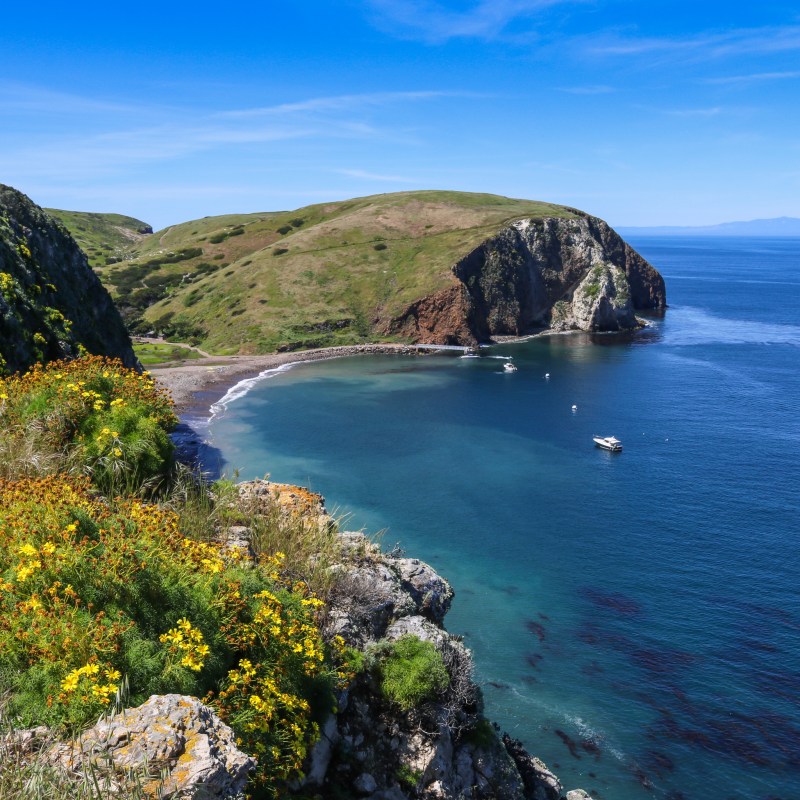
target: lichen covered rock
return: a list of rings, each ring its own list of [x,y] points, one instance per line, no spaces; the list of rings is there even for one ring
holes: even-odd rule
[[[161,800],[221,800],[235,797],[244,790],[249,774],[256,766],[255,760],[238,749],[233,731],[197,699],[179,695],[153,696],[142,705],[98,724],[84,733],[76,742],[53,746],[48,759],[75,774],[91,769],[94,773],[117,783],[111,787],[124,796],[126,789],[122,775],[138,775],[146,797]]]
[[[313,752],[307,768],[306,788],[328,798],[350,790],[353,796],[376,800],[405,800],[410,797],[443,800],[554,800],[549,781],[560,790],[557,780],[540,761],[532,759],[517,742],[517,749],[511,750],[482,715],[481,692],[472,680],[472,656],[460,640],[443,629],[443,620],[453,598],[453,589],[432,567],[416,559],[384,553],[360,533],[346,532],[339,534],[343,562],[333,567],[338,579],[327,617],[327,637],[342,636],[349,645],[368,652],[380,642],[395,642],[410,635],[434,645],[450,675],[447,689],[407,712],[383,696],[371,670],[363,671],[340,697],[337,715],[330,717],[323,736]]]

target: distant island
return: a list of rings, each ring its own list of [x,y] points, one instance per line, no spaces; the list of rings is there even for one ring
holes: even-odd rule
[[[729,222],[706,226],[686,226],[616,227],[617,232],[624,236],[648,235],[673,236],[743,236],[766,237],[800,237],[800,218],[788,217],[778,217],[776,218]]]

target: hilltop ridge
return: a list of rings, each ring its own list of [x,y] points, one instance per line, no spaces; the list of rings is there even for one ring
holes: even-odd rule
[[[613,330],[636,327],[635,309],[664,307],[665,293],[660,276],[601,221],[577,209],[549,203],[481,194],[431,190],[370,196],[282,211],[208,217],[168,227],[135,243],[127,260],[98,267],[98,273],[113,295],[132,333],[156,332],[194,342],[217,354],[250,354],[381,341],[468,344],[496,335],[517,335],[552,327],[560,329]]]
[[[62,222],[87,256],[91,267],[100,267],[132,257],[136,246],[148,235],[153,233],[152,227],[146,222],[122,214],[69,211],[59,209],[45,208],[44,211]]]

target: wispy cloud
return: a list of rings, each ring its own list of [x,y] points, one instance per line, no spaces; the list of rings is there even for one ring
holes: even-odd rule
[[[629,56],[646,54],[680,56],[707,59],[758,54],[770,54],[800,50],[800,25],[788,25],[723,31],[709,31],[685,37],[622,37],[618,35],[591,42],[587,48],[589,52],[601,55]]]
[[[392,103],[436,99],[447,97],[465,96],[465,93],[440,91],[407,91],[405,92],[385,92],[343,95],[313,98],[297,102],[280,104],[272,106],[233,110],[222,112],[217,116],[232,118],[267,116],[273,117],[289,115],[339,112],[361,108],[382,106]]]
[[[174,160],[219,147],[274,142],[317,135],[321,135],[322,131],[299,127],[225,127],[197,122],[188,125],[166,124],[160,126],[84,136],[54,137],[48,142],[0,154],[0,171],[14,172],[20,163],[25,164],[25,174],[63,179],[89,179],[122,174],[131,169],[147,163]],[[333,131],[327,130],[325,135],[335,135]]]
[[[80,115],[100,113],[105,114],[134,114],[150,110],[140,105],[121,103],[63,92],[13,81],[0,80],[0,109],[7,112],[22,113],[32,113],[41,112],[49,115],[58,114]]]
[[[531,23],[545,8],[576,0],[479,0],[472,2],[467,10],[454,10],[435,0],[366,0],[367,6],[372,9],[374,22],[384,30],[401,37],[417,39],[431,43],[439,43],[458,38],[496,39],[509,31],[513,24],[521,22]]]
[[[711,107],[707,108],[673,109],[658,109],[659,113],[669,116],[678,117],[699,117],[704,118],[713,117],[723,113],[723,108],[719,107]]]
[[[400,183],[415,184],[420,182],[403,176],[393,175],[378,174],[358,169],[338,169],[333,172],[350,177],[371,181]]]
[[[88,179],[120,175],[140,165],[186,158],[205,151],[264,146],[283,141],[310,139],[325,140],[346,139],[396,142],[402,135],[396,125],[380,124],[364,116],[364,111],[394,104],[411,103],[446,96],[447,92],[429,91],[393,92],[322,97],[271,106],[221,112],[194,108],[177,110],[156,107],[139,109],[132,119],[116,112],[133,108],[123,104],[112,106],[86,98],[67,96],[34,87],[17,87],[4,93],[10,85],[0,83],[0,112],[26,95],[32,106],[17,109],[16,119],[35,118],[51,96],[58,99],[50,104],[51,118],[46,130],[37,124],[37,136],[15,146],[3,141],[3,131],[0,127],[0,173],[17,174],[24,164],[24,174],[31,177],[50,176],[54,179]],[[75,122],[71,116],[74,106],[96,110],[99,115],[89,126]]]
[[[602,95],[616,92],[617,90],[613,87],[605,85],[586,85],[588,86],[560,87],[559,86],[558,91],[576,95]]]
[[[800,78],[800,71],[785,71],[783,72],[765,72],[714,78],[707,78],[702,82],[714,85],[730,85],[756,83],[770,81],[793,79]]]

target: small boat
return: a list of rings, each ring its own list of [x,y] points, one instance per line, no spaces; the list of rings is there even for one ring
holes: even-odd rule
[[[576,404],[573,404],[571,408],[571,409],[573,412],[577,412],[578,408]]]
[[[514,364],[510,362],[506,362],[505,364],[504,362],[503,368],[505,372],[514,372],[518,369]]]
[[[621,441],[612,436],[608,437],[594,436],[593,440],[596,445],[601,448],[613,452],[620,452],[623,450]]]

